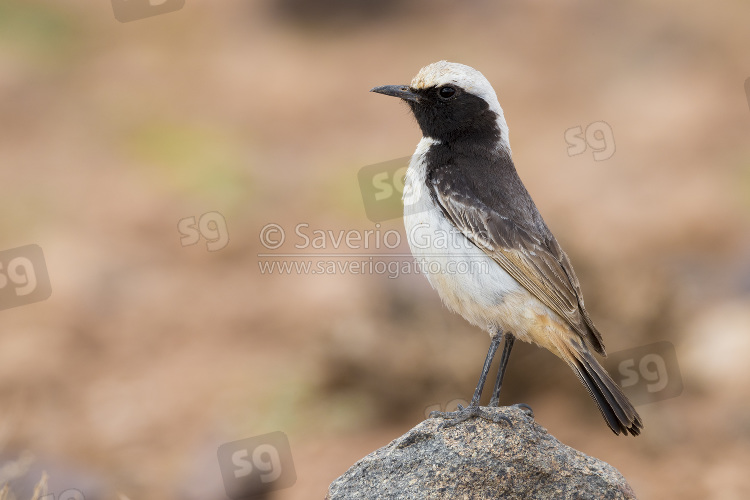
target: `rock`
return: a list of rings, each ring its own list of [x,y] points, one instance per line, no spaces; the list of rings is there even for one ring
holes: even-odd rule
[[[609,464],[588,456],[561,443],[534,421],[531,411],[520,406],[494,408],[484,408],[498,423],[479,418],[472,418],[454,426],[441,428],[442,418],[427,419],[396,440],[360,460],[330,485],[326,498],[331,500],[348,499],[441,498],[460,499],[486,498],[521,499],[636,499],[634,493],[621,474]],[[502,421],[502,417],[508,418],[512,424]]]

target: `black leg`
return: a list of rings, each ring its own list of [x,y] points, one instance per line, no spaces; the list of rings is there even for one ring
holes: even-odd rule
[[[503,421],[512,426],[511,422],[507,417],[494,415],[481,408],[479,404],[486,379],[493,360],[503,337],[502,331],[498,329],[498,332],[491,337],[491,342],[478,383],[471,401],[468,407],[464,408],[459,405],[458,411],[452,412],[432,412],[429,418],[440,418],[449,419],[441,424],[441,427],[447,427],[455,425],[468,419],[474,417],[479,417],[497,423]],[[506,339],[506,350],[507,348],[507,337]]]
[[[503,379],[507,366],[509,358],[514,342],[515,338],[512,333],[508,332],[503,335],[505,339],[504,349],[501,358],[497,376],[494,388],[489,405],[491,407],[495,407],[499,406],[499,397]]]
[[[477,407],[479,404],[483,390],[491,365],[503,336],[500,332],[499,334],[493,335],[491,339],[491,344],[488,351],[478,383],[471,401],[469,405],[471,407]]]

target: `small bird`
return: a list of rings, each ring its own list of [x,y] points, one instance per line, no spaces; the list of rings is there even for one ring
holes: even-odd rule
[[[547,226],[517,173],[512,158],[506,121],[494,89],[480,72],[463,64],[440,61],[423,67],[409,85],[390,85],[375,87],[370,91],[400,98],[409,105],[423,134],[407,170],[403,192],[405,228],[412,254],[421,262],[431,284],[448,308],[460,314],[471,323],[490,332],[491,342],[479,381],[469,406],[454,412],[433,415],[450,419],[450,425],[476,416],[491,419],[490,415],[478,406],[492,361],[502,341],[504,345],[490,406],[498,406],[503,377],[515,338],[546,348],[569,365],[587,389],[614,434],[638,435],[643,427],[642,420],[627,398],[598,362],[591,351],[606,356],[602,338],[586,310],[580,286],[569,259]]]

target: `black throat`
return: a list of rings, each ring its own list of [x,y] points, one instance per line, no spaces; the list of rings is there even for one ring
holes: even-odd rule
[[[482,98],[462,90],[453,98],[447,101],[440,99],[436,88],[429,88],[416,91],[420,97],[420,102],[408,101],[411,109],[425,137],[430,137],[449,144],[468,143],[494,148],[502,138],[501,131],[497,123],[498,115],[491,110],[487,102]]]

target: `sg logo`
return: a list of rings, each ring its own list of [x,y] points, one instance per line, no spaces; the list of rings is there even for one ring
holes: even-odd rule
[[[568,155],[572,157],[584,153],[588,145],[593,151],[593,157],[595,161],[602,161],[611,158],[615,151],[615,143],[612,129],[608,123],[603,121],[597,121],[588,125],[585,130],[580,126],[570,128],[565,131],[565,139],[568,145]]]
[[[440,404],[434,404],[427,407],[424,411],[424,415],[426,419],[430,419],[430,415],[433,411],[444,412],[450,412],[458,410],[459,405],[464,408],[469,407],[469,402],[463,399],[458,398],[450,401],[446,404],[444,409]]]
[[[33,244],[0,252],[0,310],[11,308],[45,300],[51,296],[51,287],[43,253],[41,247]]]
[[[39,500],[86,500],[82,492],[78,490],[74,489],[69,489],[64,491],[59,495],[56,498],[54,494],[49,494],[41,496]]]
[[[218,459],[227,496],[234,500],[249,499],[275,490],[291,487],[297,480],[287,435],[279,431],[243,440],[227,443],[218,448]]]
[[[196,222],[196,217],[189,217],[182,219],[178,222],[178,229],[181,235],[181,243],[182,247],[197,244],[200,240],[201,236],[207,240],[206,245],[208,251],[217,251],[226,247],[229,241],[229,237],[226,222],[222,214],[218,212],[206,212]]]
[[[675,397],[681,394],[683,387],[681,375],[677,361],[676,351],[670,342],[662,341],[653,344],[611,354],[605,361],[606,367],[634,405],[645,404]]]
[[[357,174],[366,214],[369,220],[376,223],[391,219],[402,217],[404,212],[404,204],[402,200],[405,176],[411,157],[404,157],[364,167]]]
[[[124,23],[179,10],[184,6],[184,0],[111,0],[115,17],[119,21]]]

